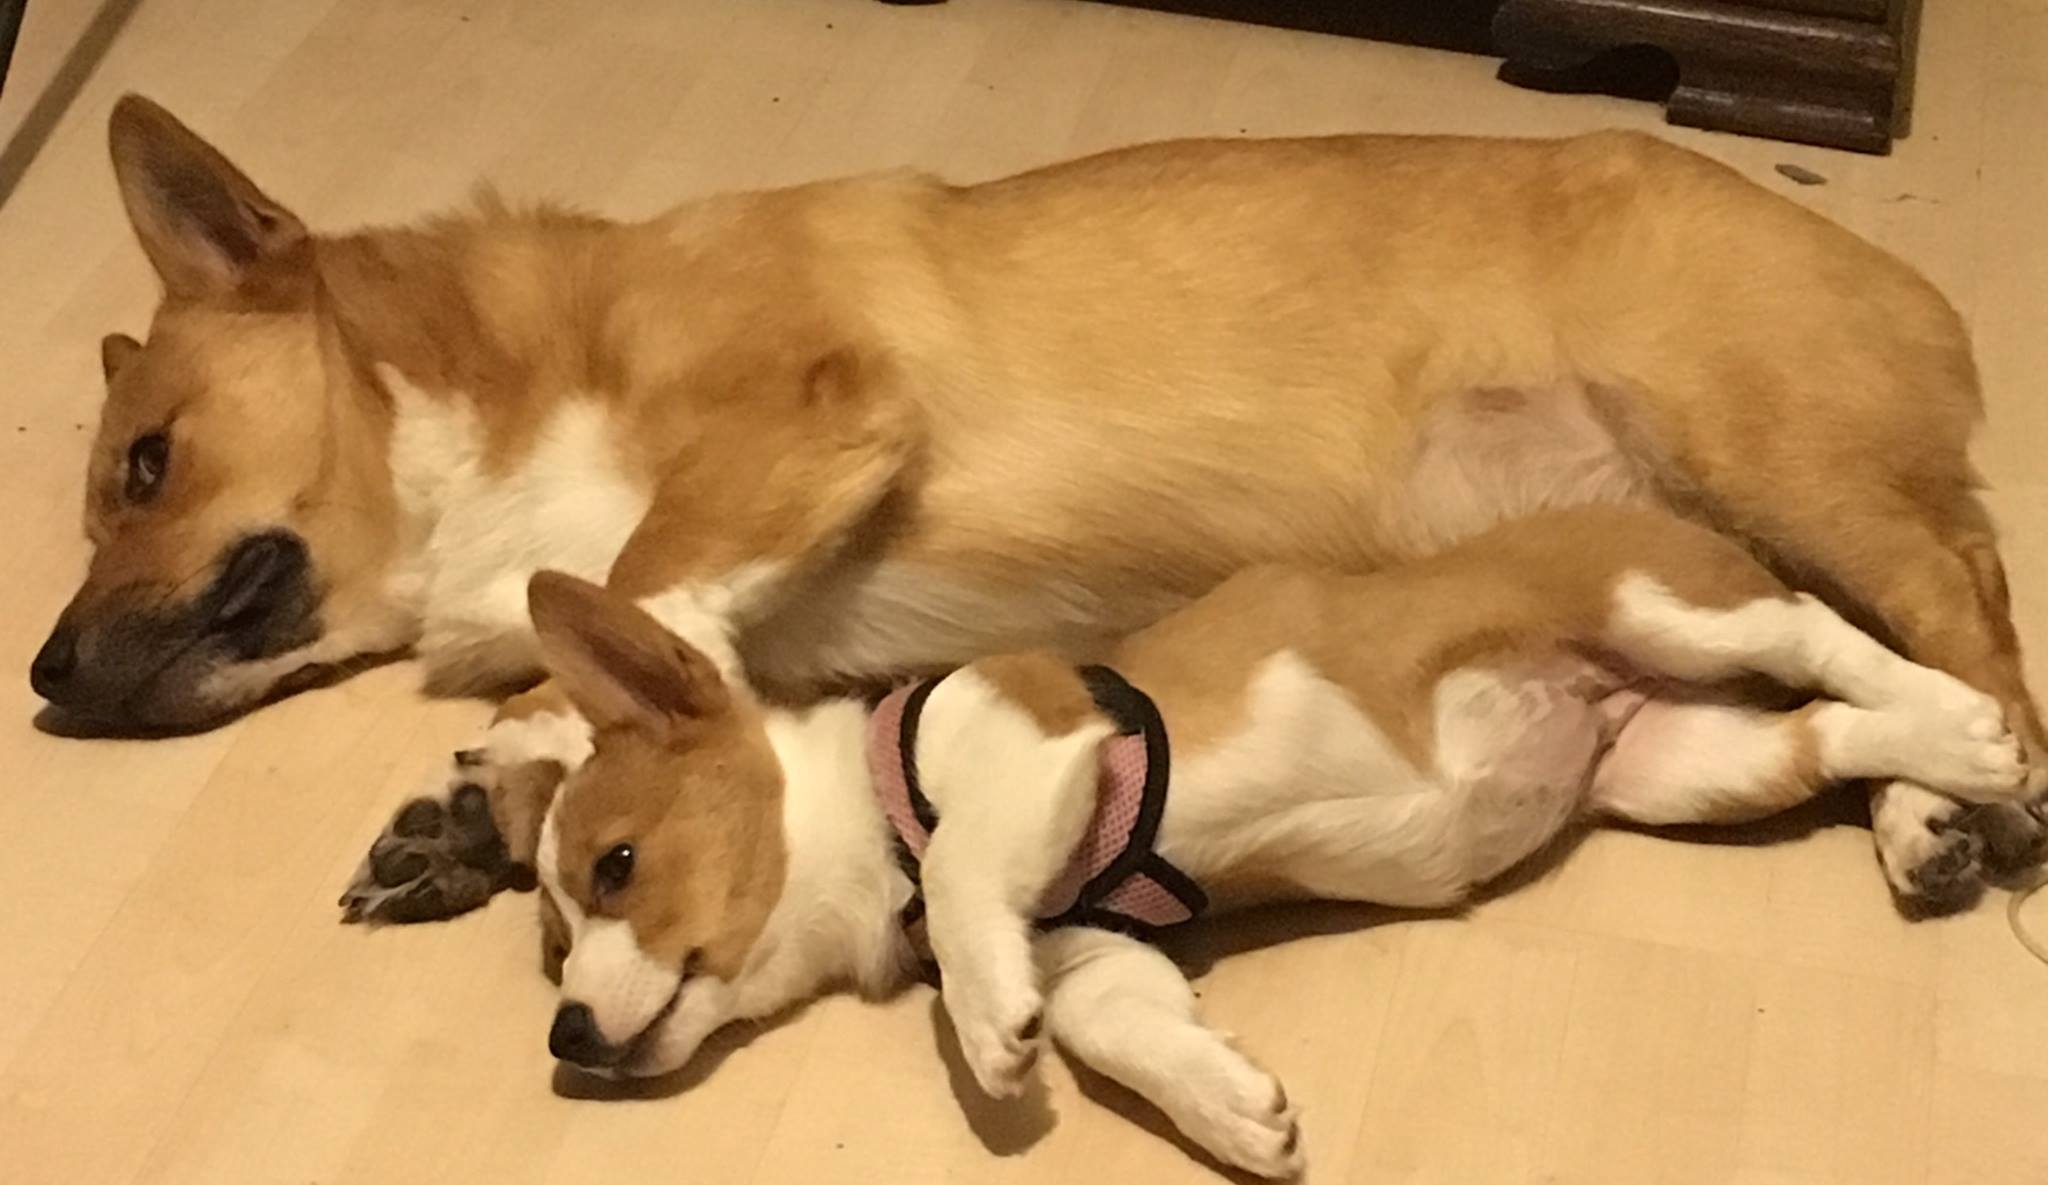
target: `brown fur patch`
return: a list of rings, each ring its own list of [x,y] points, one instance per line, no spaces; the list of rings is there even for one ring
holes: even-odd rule
[[[1065,735],[1100,715],[1091,695],[1071,662],[1049,654],[1029,653],[994,657],[973,663],[968,669],[994,687],[999,694],[1029,715],[1042,733],[1051,738]]]
[[[533,865],[542,824],[566,772],[561,764],[554,761],[538,761],[501,769],[487,788],[491,812],[512,861],[529,866]],[[545,682],[505,701],[493,715],[493,724],[526,719],[543,714],[568,714],[575,709],[558,683]]]
[[[534,862],[543,822],[567,771],[557,761],[547,760],[524,763],[499,770],[487,790],[490,810],[511,861],[530,867]]]
[[[1810,799],[1825,783],[1819,737],[1811,718],[1821,705],[1814,703],[1791,714],[1786,726],[1792,730],[1793,752],[1784,769],[1766,792],[1771,803],[1778,809],[1788,808]]]
[[[589,915],[627,918],[645,955],[666,966],[682,966],[687,958],[706,972],[728,979],[735,978],[779,898],[787,859],[782,827],[782,775],[754,710],[746,708],[660,738],[631,725],[602,733],[595,756],[570,779],[556,812],[559,884]],[[592,869],[597,859],[619,844],[632,844],[636,854],[634,880],[620,893],[601,897],[592,886]]]

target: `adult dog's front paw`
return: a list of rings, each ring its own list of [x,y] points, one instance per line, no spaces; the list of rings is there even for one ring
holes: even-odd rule
[[[1955,914],[1976,904],[1985,888],[1984,840],[1965,824],[1969,809],[1963,804],[1905,783],[1891,783],[1873,803],[1873,830],[1881,865],[1899,910],[1911,919]]]
[[[2038,800],[2030,803],[1994,803],[1973,807],[1964,815],[1961,825],[1979,839],[1983,851],[1985,868],[1996,879],[2007,882],[2029,876],[2048,859],[2048,802]]]
[[[478,908],[499,890],[532,888],[532,870],[512,860],[494,819],[484,781],[494,773],[473,754],[458,754],[450,786],[441,796],[416,798],[403,805],[375,842],[339,901],[345,923],[414,923],[448,919]]]

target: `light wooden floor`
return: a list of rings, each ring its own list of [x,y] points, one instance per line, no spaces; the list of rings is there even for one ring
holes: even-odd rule
[[[532,899],[514,897],[453,925],[376,933],[338,926],[332,900],[386,814],[478,725],[481,706],[421,703],[403,666],[285,704],[219,733],[167,743],[79,743],[37,735],[24,670],[86,554],[75,525],[101,332],[140,329],[154,294],[119,212],[101,147],[106,109],[121,90],[142,89],[175,107],[318,225],[402,217],[460,199],[477,175],[631,214],[698,192],[909,162],[974,179],[1094,148],[1168,135],[1372,130],[1541,133],[1662,124],[1647,106],[1520,93],[1492,83],[1486,61],[1043,0],[971,0],[907,11],[856,0],[477,0],[147,0],[0,217],[0,549],[11,571],[0,589],[0,759],[0,1179],[26,1183],[640,1182],[1165,1182],[1213,1180],[1210,1170],[1128,1119],[1129,1101],[1054,1069],[1049,1103],[1010,1114],[957,1101],[923,990],[881,1007],[835,1001],[761,1034],[686,1094],[622,1102],[559,1097],[543,1043],[552,994],[537,972]],[[1836,825],[1775,846],[1708,846],[1601,834],[1538,883],[1456,921],[1316,916],[1326,933],[1224,961],[1201,981],[1207,1011],[1277,1070],[1304,1106],[1314,1179],[1323,1182],[2043,1185],[2048,1179],[2048,975],[2005,931],[2001,899],[1960,920],[1908,927],[1891,914],[1862,831]],[[1929,3],[1918,133],[1887,160],[1666,131],[1839,218],[1930,271],[1975,325],[1992,405],[1980,457],[1994,488],[2037,687],[2048,690],[2048,407],[2048,134],[2048,5],[2036,0]],[[0,128],[10,127],[89,8],[82,0],[36,0]],[[1830,180],[1799,189],[1772,172],[1796,161]]]

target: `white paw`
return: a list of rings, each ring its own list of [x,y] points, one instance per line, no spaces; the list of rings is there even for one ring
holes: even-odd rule
[[[989,981],[976,982],[976,977],[948,975],[941,993],[967,1064],[981,1089],[995,1099],[1015,1098],[1023,1092],[1043,1047],[1043,1002],[1040,993],[1030,983],[1005,989]]]
[[[1172,1117],[1185,1135],[1223,1162],[1266,1179],[1298,1178],[1306,1169],[1298,1115],[1278,1080],[1217,1036],[1198,1064],[1187,1066],[1181,1078],[1185,1092]]]
[[[1940,713],[1958,716],[1980,715],[1988,710],[2003,717],[1994,698],[1945,672],[1929,669],[1926,683],[1909,702],[1916,702],[1933,708]]]
[[[2028,773],[2022,746],[2007,723],[2002,706],[1994,698],[1951,680],[1952,687],[1937,699],[1922,706],[1893,709],[1900,714],[1900,754],[1905,774],[1931,788],[1974,801],[2001,801],[2019,797],[2025,789]]]

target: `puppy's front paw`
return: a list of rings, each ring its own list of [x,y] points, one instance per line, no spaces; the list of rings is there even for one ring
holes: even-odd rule
[[[942,994],[965,1060],[981,1089],[992,1098],[1007,1099],[1021,1095],[1036,1065],[1043,1043],[1043,1017],[1041,996],[1033,987],[1005,992],[990,990],[991,985],[973,988],[956,979],[947,983]]]
[[[1219,1039],[1215,1051],[1187,1083],[1194,1094],[1194,1105],[1175,1117],[1183,1132],[1221,1161],[1266,1179],[1288,1179],[1300,1176],[1306,1169],[1298,1116],[1278,1079]]]
[[[459,755],[452,787],[440,797],[418,797],[405,804],[378,837],[339,902],[344,922],[411,923],[445,920],[480,907],[502,888],[532,888],[532,871],[512,862],[491,813],[487,792],[476,777],[489,775],[474,762]]]
[[[1044,1044],[1044,1000],[1027,961],[1017,974],[999,974],[995,966],[960,968],[942,963],[940,967],[940,997],[946,1001],[946,1015],[952,1018],[952,1030],[961,1042],[961,1053],[980,1088],[992,1099],[1012,1099],[1022,1094]]]

